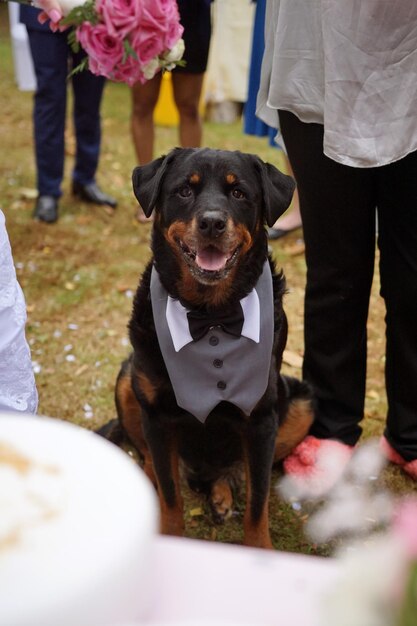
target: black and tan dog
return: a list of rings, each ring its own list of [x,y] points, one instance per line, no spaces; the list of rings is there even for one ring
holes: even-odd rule
[[[246,508],[244,518],[244,544],[271,548],[268,519],[268,502],[272,462],[283,459],[306,434],[314,417],[310,389],[303,383],[280,375],[281,362],[287,336],[287,323],[282,304],[285,282],[282,273],[276,273],[273,261],[268,256],[265,224],[271,226],[290,204],[294,188],[293,180],[254,155],[207,149],[176,149],[169,154],[133,171],[134,194],[148,217],[154,211],[152,242],[153,256],[144,273],[136,293],[129,329],[133,353],[123,365],[117,380],[116,399],[119,423],[142,457],[145,471],[157,487],[161,506],[161,529],[163,533],[181,535],[184,529],[183,508],[180,484],[180,466],[184,467],[190,486],[207,493],[215,518],[222,521],[232,513],[234,486],[241,475],[246,474]]]

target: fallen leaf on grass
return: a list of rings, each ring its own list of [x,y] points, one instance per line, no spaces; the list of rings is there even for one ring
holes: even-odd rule
[[[116,212],[114,208],[107,205],[101,205],[101,207],[106,214],[111,217],[115,217],[113,216],[117,213]]]
[[[91,215],[78,215],[75,219],[75,223],[78,225],[86,225],[90,224],[93,220],[93,216]]]
[[[189,523],[189,527],[192,528],[197,528],[199,525],[200,524],[196,521],[198,520],[192,519]]]
[[[371,389],[366,393],[366,397],[369,399],[375,400],[378,401],[380,400],[380,394],[375,390]]]
[[[25,208],[24,203],[18,200],[15,201],[10,204],[10,209],[13,210],[19,210]]]
[[[27,188],[22,188],[21,187],[20,192],[21,197],[28,200],[32,200],[37,199],[38,195],[38,191],[37,189]]]
[[[130,290],[130,285],[120,284],[116,286],[117,291],[120,293],[125,293],[125,292]]]
[[[299,354],[289,350],[284,350],[283,357],[283,362],[286,364],[296,368],[301,368],[303,363],[303,358]]]
[[[81,366],[75,371],[74,376],[79,376],[83,373],[88,369],[88,365],[86,364],[84,364]]]
[[[201,507],[198,507],[191,509],[190,512],[189,511],[191,517],[203,516],[203,511]]]
[[[305,245],[303,241],[301,241],[285,247],[285,252],[291,256],[295,256],[300,255],[305,253]]]

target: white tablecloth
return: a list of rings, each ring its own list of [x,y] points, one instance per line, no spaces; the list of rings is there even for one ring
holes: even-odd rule
[[[206,623],[221,626],[320,626],[320,607],[323,592],[337,580],[339,565],[336,560],[195,540],[158,536],[155,541],[155,560],[152,574],[154,597],[151,603],[152,609],[145,626],[161,626],[166,624],[202,626]]]

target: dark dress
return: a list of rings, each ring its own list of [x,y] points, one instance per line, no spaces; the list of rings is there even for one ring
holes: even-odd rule
[[[211,0],[178,0],[178,5],[180,16],[180,21],[184,28],[184,32],[183,37],[185,45],[185,51],[183,59],[186,63],[185,67],[178,66],[172,71],[183,73],[191,73],[196,74],[205,72],[207,67],[211,34]]]

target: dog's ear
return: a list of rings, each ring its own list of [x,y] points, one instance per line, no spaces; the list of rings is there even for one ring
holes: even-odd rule
[[[290,205],[296,185],[293,178],[284,174],[274,166],[259,159],[261,177],[265,210],[265,219],[268,226],[272,227],[276,221],[286,210]]]
[[[162,156],[145,165],[136,167],[133,171],[132,176],[133,191],[146,217],[150,217],[155,207],[160,190],[163,178],[169,164],[174,158],[178,150],[181,150],[177,148],[170,152],[167,156]]]

